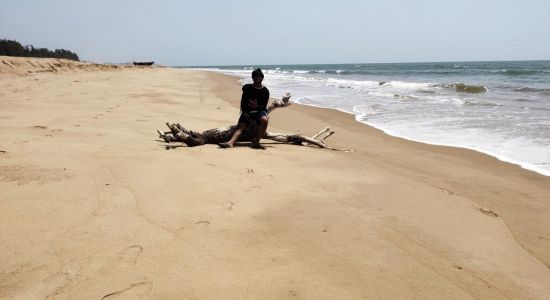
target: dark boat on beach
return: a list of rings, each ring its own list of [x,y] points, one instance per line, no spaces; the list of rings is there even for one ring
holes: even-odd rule
[[[135,65],[150,66],[154,64],[154,61],[150,62],[144,62],[134,61],[133,64]]]

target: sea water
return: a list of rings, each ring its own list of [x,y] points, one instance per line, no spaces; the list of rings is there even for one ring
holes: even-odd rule
[[[391,135],[431,144],[461,147],[477,150],[550,177],[550,61],[514,61],[510,62],[464,62],[418,63],[355,64],[283,65],[258,65],[193,67],[198,69],[214,71],[238,76],[243,84],[251,82],[251,71],[259,66],[265,73],[264,83],[270,90],[272,96],[280,98],[285,92],[291,92],[293,100],[301,104],[337,109],[355,115],[356,120],[378,128]]]

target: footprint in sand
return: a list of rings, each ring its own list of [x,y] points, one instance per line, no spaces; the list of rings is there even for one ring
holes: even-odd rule
[[[100,299],[110,299],[108,300],[115,299],[148,299],[150,295],[153,288],[152,282],[140,282],[138,283],[134,283],[127,287],[123,289],[106,294]]]
[[[52,133],[56,133],[61,132],[64,130],[62,129],[53,129],[49,131]],[[54,137],[54,135],[52,134],[46,134],[43,136],[50,137]]]
[[[225,208],[230,211],[232,210],[234,203],[235,202],[230,201],[226,201],[225,204]]]
[[[8,154],[6,153],[8,152],[4,150],[0,150],[0,155]]]
[[[131,245],[133,246],[126,247],[122,252],[119,258],[120,262],[126,265],[132,265],[132,266],[136,265],[137,261],[139,257],[143,251],[143,247],[140,245]]]
[[[485,208],[480,208],[479,211],[485,215],[487,215],[493,217],[498,217],[498,214],[489,209]]]
[[[440,191],[449,195],[454,195],[454,194],[453,192],[443,188],[440,188]]]
[[[253,190],[256,189],[260,190],[258,189],[262,189],[262,187],[258,185],[254,185],[252,186],[245,191],[248,192]]]
[[[254,169],[250,168],[247,168],[247,172],[250,174],[254,174]]]
[[[200,220],[202,221],[195,222],[195,224],[204,225],[210,225],[210,221],[204,220]]]
[[[56,181],[60,181],[70,177],[68,174],[63,174],[60,169],[49,169],[33,166],[7,165],[9,166],[0,166],[0,182],[10,182],[14,183],[18,185],[24,185],[29,184],[33,182],[40,184]]]
[[[40,129],[47,129],[47,127],[42,125],[36,125],[34,126],[33,127],[33,128]]]
[[[461,266],[457,265],[453,265],[453,267],[459,270],[462,270],[464,268]]]

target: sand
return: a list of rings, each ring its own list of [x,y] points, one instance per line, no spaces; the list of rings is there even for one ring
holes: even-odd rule
[[[168,150],[154,132],[166,122],[178,122],[194,131],[230,125],[237,120],[240,88],[236,78],[207,72],[161,68],[76,67],[70,64],[50,72],[28,65],[46,62],[39,59],[18,58],[19,66],[0,68],[0,299],[293,299],[428,298],[543,299],[550,293],[550,178],[471,150],[427,145],[392,137],[354,120],[352,116],[337,111],[295,105],[272,112],[269,130],[311,135],[327,125],[337,132],[328,142],[333,147],[355,150],[349,153],[263,141],[267,150],[256,150],[246,146],[222,150],[214,144],[191,148],[177,144]],[[14,58],[0,57],[3,62]]]

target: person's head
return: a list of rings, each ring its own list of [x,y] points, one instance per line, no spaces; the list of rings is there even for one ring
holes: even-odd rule
[[[252,78],[255,84],[261,84],[262,80],[263,82],[264,75],[261,69],[259,67],[252,72]]]

